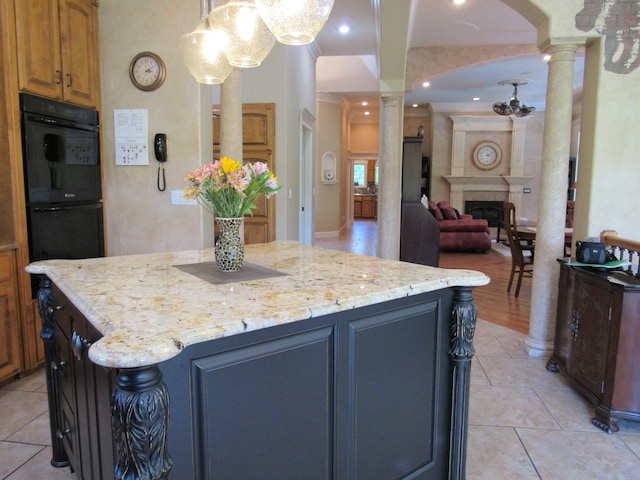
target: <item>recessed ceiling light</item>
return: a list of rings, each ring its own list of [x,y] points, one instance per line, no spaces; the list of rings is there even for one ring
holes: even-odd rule
[[[344,24],[339,27],[339,32],[343,34],[347,34],[350,30],[350,28],[348,25]]]
[[[424,81],[422,85],[424,88],[428,88],[430,86],[430,82],[426,81],[425,82]]]

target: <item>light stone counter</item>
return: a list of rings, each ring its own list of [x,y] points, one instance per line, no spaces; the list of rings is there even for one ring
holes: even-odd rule
[[[211,284],[174,266],[214,261],[214,249],[78,260],[52,260],[36,262],[27,267],[27,272],[47,275],[77,308],[105,336],[90,347],[89,357],[97,364],[109,367],[128,368],[156,364],[176,356],[188,345],[400,298],[454,286],[480,286],[489,283],[489,278],[482,273],[466,270],[447,270],[306,246],[291,241],[280,241],[272,243],[246,246],[245,262],[273,269],[285,275],[256,280],[222,284]]]

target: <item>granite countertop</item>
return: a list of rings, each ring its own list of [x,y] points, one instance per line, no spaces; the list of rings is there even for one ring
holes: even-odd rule
[[[27,272],[47,275],[77,308],[105,336],[90,347],[89,354],[92,361],[103,366],[125,368],[155,364],[176,356],[188,345],[355,308],[452,286],[480,286],[489,283],[489,278],[482,273],[468,270],[447,270],[312,247],[289,241],[279,241],[267,244],[246,245],[245,264],[273,270],[285,275],[215,285],[175,266],[214,262],[214,249],[76,260],[50,260],[33,263],[27,267]]]

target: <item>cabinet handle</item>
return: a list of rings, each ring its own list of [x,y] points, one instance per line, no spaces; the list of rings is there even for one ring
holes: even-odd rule
[[[56,371],[61,370],[65,367],[66,363],[65,361],[55,362],[54,360],[51,364],[51,366],[52,370]]]
[[[66,74],[67,78],[68,78],[68,82],[67,87],[71,87],[73,82],[72,81],[72,75],[70,74]]]
[[[52,314],[56,312],[56,311],[63,310],[64,308],[64,306],[60,305],[56,306],[51,306],[47,307],[47,313]]]
[[[576,341],[578,336],[579,328],[579,313],[574,311],[572,315],[572,319],[573,320],[568,323],[569,328],[571,331],[571,335],[574,341]]]
[[[72,430],[67,428],[68,429],[66,429],[62,431],[60,429],[56,429],[56,437],[61,440],[67,435],[72,432]]]
[[[60,70],[56,70],[57,79],[56,84],[61,84],[63,80],[62,73],[62,71]]]
[[[71,345],[73,353],[77,360],[82,360],[85,351],[91,346],[91,342],[81,336],[78,332],[74,330],[72,334]]]

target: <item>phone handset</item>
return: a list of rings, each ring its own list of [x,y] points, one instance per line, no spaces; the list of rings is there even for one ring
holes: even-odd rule
[[[167,139],[166,134],[160,133],[155,135],[154,142],[154,151],[156,160],[162,164],[167,161]],[[165,191],[166,187],[166,180],[165,175],[164,168],[161,164],[158,168],[157,181],[157,187],[159,191]],[[161,172],[162,174],[162,180],[161,177]]]

